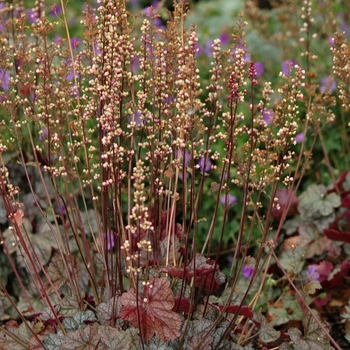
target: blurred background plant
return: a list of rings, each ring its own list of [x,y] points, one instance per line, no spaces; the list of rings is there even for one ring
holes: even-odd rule
[[[0,252],[0,319],[5,323],[1,330],[0,347],[60,349],[77,349],[83,344],[101,349],[150,349],[162,347],[173,349],[249,349],[263,344],[282,349],[315,348],[340,349],[341,335],[335,342],[324,319],[330,320],[325,305],[336,304],[347,320],[349,256],[348,209],[349,182],[348,121],[348,5],[339,1],[239,1],[159,2],[125,1],[104,1],[89,4],[42,1],[21,3],[1,1],[0,46],[1,186],[0,219],[2,248]]]

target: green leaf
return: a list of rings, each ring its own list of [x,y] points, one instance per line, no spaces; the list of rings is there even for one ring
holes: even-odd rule
[[[331,193],[327,195],[327,188],[323,185],[317,185],[313,184],[308,187],[308,189],[299,196],[299,200],[298,209],[300,214],[302,218],[308,218],[316,216],[314,215],[329,216],[334,212],[334,208],[338,208],[341,204],[341,199],[339,195],[335,193]]]
[[[120,304],[118,295],[115,295],[117,296],[111,298],[106,302],[101,302],[97,307],[97,318],[100,324],[107,324],[114,318],[118,315],[119,315],[121,305]]]
[[[50,277],[52,282],[57,289],[57,290],[61,288],[67,281],[71,276],[75,276],[76,279],[79,279],[81,276],[81,270],[80,263],[77,257],[73,256],[67,256],[63,255],[65,262],[62,258],[61,254],[56,253],[52,258],[49,265],[47,269],[47,273]],[[52,293],[53,289],[50,284],[47,287],[47,293]]]
[[[290,250],[283,251],[280,257],[280,262],[283,268],[288,272],[296,273],[300,273],[305,263],[305,249],[300,247],[297,247],[294,251],[290,249]]]
[[[304,287],[304,291],[309,295],[314,295],[317,290],[322,289],[322,287],[320,283],[316,281],[309,281]]]
[[[293,328],[289,329],[288,333],[292,341],[303,349],[316,350],[330,350],[334,348],[329,344],[329,339],[325,333],[320,327],[312,315],[308,315],[303,319],[304,336],[299,329]]]
[[[201,344],[199,348],[203,350],[210,350],[212,341],[213,341],[213,337],[210,335],[201,343],[202,339],[204,335],[208,333],[213,323],[205,318],[198,320],[194,320],[190,321],[188,325],[187,332],[185,340],[185,349],[194,349]],[[183,327],[186,327],[185,323]]]
[[[59,350],[100,350],[105,349],[103,345],[100,341],[99,327],[101,327],[96,323],[92,323],[94,324],[90,324],[84,328],[81,328],[73,332],[67,333],[64,339],[64,341]]]
[[[228,287],[223,292],[220,297],[217,297],[213,295],[210,295],[209,300],[210,303],[215,304],[221,305],[225,305],[228,301],[230,299],[229,305],[236,305],[241,303],[241,299],[238,296],[233,290],[232,292],[232,288]]]
[[[62,322],[63,327],[68,331],[71,331],[76,330],[82,327],[82,326],[85,327],[85,321],[91,321],[89,322],[96,321],[96,319],[95,315],[91,310],[87,310],[85,311],[79,310],[72,316],[74,317],[69,317],[65,318]]]
[[[15,321],[14,323],[6,324],[4,327],[8,333],[9,333],[13,336],[6,335],[0,328],[0,349],[22,350],[27,349],[20,344],[28,344],[32,335],[31,331],[30,331],[25,323],[22,323],[19,327]]]
[[[259,336],[261,341],[266,344],[269,343],[273,342],[280,338],[280,331],[275,330],[271,325],[267,324],[264,324],[259,331]]]
[[[305,258],[310,258],[316,255],[321,255],[329,244],[329,240],[325,236],[321,235],[318,229],[313,225],[302,224],[299,228],[299,232],[301,236],[301,245],[305,250]]]
[[[70,296],[65,296],[61,302],[60,303],[60,314],[61,316],[70,317],[74,316],[75,313],[80,310],[79,303],[80,305],[80,299],[78,295],[74,294]]]
[[[6,296],[0,295],[0,320],[4,321],[10,317],[6,312],[12,305],[8,298]],[[1,271],[1,267],[0,269]]]
[[[60,311],[60,307],[59,305],[55,305],[54,307],[54,312],[53,312],[51,308],[49,307],[44,308],[41,312],[40,316],[39,317],[40,320],[45,321],[52,319],[56,319],[55,318],[55,313],[56,315],[58,315]],[[38,313],[36,312],[32,313],[34,314],[34,315]]]
[[[64,341],[64,335],[62,331],[58,329],[57,334],[51,333],[48,334],[43,341],[43,344],[47,350],[60,350],[60,348]]]
[[[282,343],[279,347],[279,350],[295,350],[295,347],[291,345],[286,343]]]
[[[146,349],[149,350],[176,350],[170,344],[170,342],[166,342],[156,337],[153,337],[148,343]]]
[[[139,343],[139,338],[138,334],[137,329],[133,328],[129,328],[125,331],[118,329],[114,327],[106,326],[100,326],[99,329],[99,333],[101,337],[101,342],[110,350],[137,350]]]
[[[289,235],[294,234],[292,233],[297,232],[298,228],[303,221],[300,216],[297,216],[292,219],[286,220],[284,224],[283,225],[283,229],[286,230],[286,234]]]
[[[9,260],[5,253],[2,251],[0,251],[0,267],[1,265],[0,272],[0,281],[6,286],[8,281],[8,277],[9,275],[13,270],[9,262]]]
[[[272,325],[266,322],[266,318],[260,313],[254,312],[254,316],[253,318],[254,320],[259,322],[260,323],[259,336],[261,341],[266,344],[269,343],[273,342],[280,338],[280,331],[275,330]]]

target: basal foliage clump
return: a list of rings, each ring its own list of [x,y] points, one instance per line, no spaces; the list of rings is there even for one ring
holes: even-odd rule
[[[187,8],[186,1],[175,2],[165,29],[156,25],[157,13],[152,7],[145,17],[132,16],[123,0],[103,0],[96,9],[87,5],[84,9],[84,39],[82,45],[71,39],[64,3],[57,23],[45,16],[45,1],[38,1],[34,10],[35,20],[30,23],[21,4],[5,3],[1,6],[0,57],[0,111],[2,118],[0,141],[1,244],[0,317],[5,322],[0,331],[0,348],[40,349],[252,349],[248,339],[255,334],[261,343],[286,349],[297,349],[308,344],[310,349],[331,349],[327,325],[319,321],[306,302],[306,294],[300,293],[274,253],[282,226],[292,201],[296,179],[302,175],[300,161],[305,155],[295,153],[296,134],[305,130],[300,122],[310,91],[305,87],[306,73],[299,65],[289,65],[287,74],[281,73],[276,87],[259,82],[254,62],[248,59],[244,33],[247,24],[240,15],[232,32],[232,46],[223,50],[219,39],[213,41],[210,68],[199,66],[197,28],[186,26]],[[274,328],[256,306],[263,303],[258,299],[270,290],[268,269],[274,257],[294,293],[298,293],[304,312],[303,333],[294,327],[287,331]],[[299,197],[299,209],[304,220],[315,215],[335,219],[341,205],[340,195],[330,190],[322,203],[316,199],[311,203],[307,192]],[[220,256],[227,241],[233,242],[232,262],[225,275],[221,270]],[[288,199],[280,206],[279,186],[287,187]],[[67,38],[55,38],[55,30],[61,24]],[[237,215],[239,224],[233,233],[229,222]],[[317,112],[327,108],[329,100],[317,104]],[[279,219],[274,238],[270,233],[275,218]],[[201,78],[205,73],[210,77],[205,86]],[[266,120],[267,110],[273,111],[273,118]],[[213,204],[208,212],[206,200]],[[271,102],[274,92],[280,97]],[[233,211],[236,203],[240,213]]]

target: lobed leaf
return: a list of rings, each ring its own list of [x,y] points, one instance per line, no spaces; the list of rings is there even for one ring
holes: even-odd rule
[[[198,347],[202,350],[211,350],[211,345],[213,341],[213,337],[211,335],[207,336],[205,340],[201,343],[203,337],[207,334],[211,327],[213,323],[205,318],[198,320],[193,320],[189,322],[185,339],[185,349],[194,349]],[[184,323],[184,328],[186,325]]]
[[[137,299],[134,289],[129,290],[120,297],[121,306],[120,314],[123,319],[131,322],[135,328],[139,328],[145,341],[149,341],[155,333],[161,340],[166,341],[180,337],[180,329],[182,322],[181,318],[176,312],[172,311],[175,304],[174,296],[170,287],[170,281],[163,277],[159,278],[155,277],[150,280],[149,284],[145,285],[143,299],[139,294]]]
[[[81,328],[75,331],[67,333],[65,337],[64,336],[64,341],[59,350],[101,350],[106,348],[100,342],[99,326],[96,322],[92,324],[90,324],[84,328]]]
[[[307,189],[307,190],[300,195],[299,198],[298,210],[302,218],[309,218],[314,216],[318,214],[322,216],[329,216],[334,212],[334,208],[338,208],[341,204],[341,199],[338,194],[334,193],[327,194],[327,188],[323,185],[319,185],[311,184]]]
[[[107,326],[100,326],[99,329],[99,333],[101,337],[101,341],[103,345],[105,345],[107,349],[114,350],[137,350],[139,343],[139,338],[137,334],[137,330],[134,328],[130,328],[125,331],[113,327]]]
[[[83,310],[79,310],[72,316],[74,317],[66,317],[62,322],[62,324],[67,331],[71,331],[76,330],[82,326],[84,326],[86,321],[92,322],[97,320],[96,319],[95,315],[91,310],[81,311]]]
[[[25,323],[18,326],[17,322],[10,321],[4,326],[3,326],[6,330],[12,336],[6,335],[0,328],[0,349],[22,350],[25,349],[21,344],[28,344],[31,338],[32,334]]]
[[[112,320],[118,316],[119,316],[120,310],[121,305],[120,304],[119,297],[116,293],[116,296],[111,298],[106,302],[104,302],[100,303],[97,307],[97,318],[100,324],[107,324]]]
[[[303,320],[304,336],[299,329],[293,328],[289,329],[288,333],[292,341],[303,349],[316,350],[330,350],[334,348],[329,344],[329,340],[326,333],[322,330],[316,321],[311,315],[307,315]]]
[[[50,277],[52,282],[57,289],[59,289],[66,283],[70,276],[74,275],[77,279],[81,278],[81,269],[79,261],[77,257],[73,256],[68,257],[64,255],[65,262],[60,254],[55,254],[52,258],[50,262],[48,269],[47,267],[47,272]],[[47,289],[48,293],[52,293],[53,291],[51,286],[48,286]]]
[[[253,321],[257,323],[259,326],[259,336],[261,341],[266,344],[267,343],[275,342],[277,340],[281,337],[281,332],[274,329],[272,325],[266,322],[266,318],[260,313],[254,313]]]
[[[312,295],[316,293],[317,290],[322,289],[322,287],[320,283],[316,281],[310,281],[304,286],[304,290],[308,295]]]
[[[45,338],[43,341],[43,344],[47,350],[60,350],[62,343],[63,345],[64,339],[64,335],[62,331],[58,329],[57,334],[53,333],[49,333]]]

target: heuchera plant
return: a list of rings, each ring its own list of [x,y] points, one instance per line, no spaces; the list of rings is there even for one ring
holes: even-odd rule
[[[154,8],[149,8],[145,17],[132,16],[124,0],[104,0],[96,7],[84,6],[84,39],[72,37],[67,21],[68,2],[52,8],[59,21],[45,17],[46,3],[40,0],[30,12],[20,3],[1,3],[0,54],[0,106],[2,119],[0,141],[1,244],[0,309],[1,321],[0,348],[29,349],[252,349],[250,339],[253,334],[267,347],[325,349],[340,348],[310,307],[306,296],[319,288],[318,283],[332,283],[333,279],[324,275],[333,268],[319,265],[309,271],[309,284],[301,294],[275,250],[286,216],[299,213],[298,223],[286,223],[287,234],[298,232],[304,237],[320,231],[344,241],[345,233],[337,230],[342,219],[347,217],[348,175],[344,174],[334,188],[313,185],[297,198],[295,194],[296,180],[301,178],[309,158],[302,152],[295,154],[296,134],[307,131],[309,118],[301,130],[300,111],[307,109],[311,121],[320,127],[315,115],[322,111],[325,124],[333,121],[333,114],[327,111],[331,99],[311,96],[311,86],[305,86],[306,72],[292,58],[285,62],[275,90],[269,82],[259,82],[256,64],[251,60],[244,38],[246,22],[239,16],[231,37],[232,45],[224,50],[219,39],[212,41],[210,69],[199,67],[197,29],[186,26],[187,1],[175,1],[165,28]],[[269,267],[273,257],[297,299],[304,316],[302,328],[276,329],[256,306],[263,294],[269,291]],[[225,275],[221,270],[221,254],[227,241],[233,243],[231,265]],[[270,233],[275,218],[279,222],[273,238]],[[349,266],[343,263],[339,273],[347,273]],[[235,231],[231,223],[239,210]],[[58,27],[63,37],[55,36]]]

